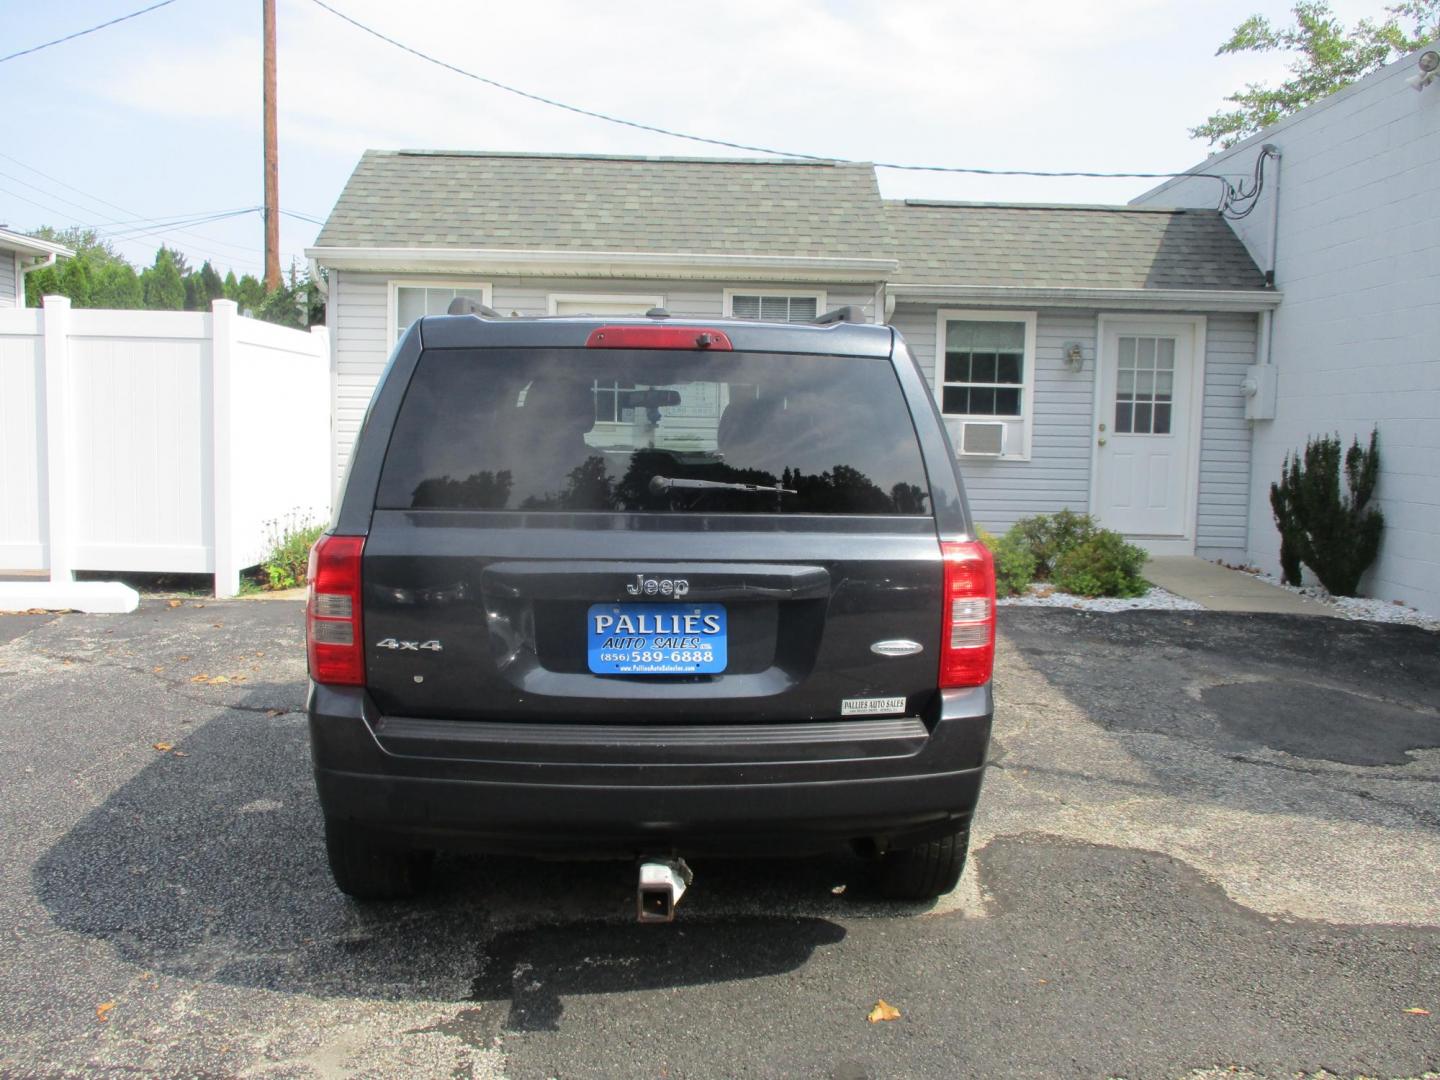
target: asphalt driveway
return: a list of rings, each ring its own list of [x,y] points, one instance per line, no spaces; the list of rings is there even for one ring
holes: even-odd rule
[[[971,864],[958,891],[932,907],[887,907],[867,898],[862,865],[843,858],[788,864],[701,863],[674,927],[633,926],[630,867],[444,858],[435,893],[423,902],[358,909],[329,885],[307,767],[299,606],[291,602],[148,603],[133,617],[0,617],[1,905],[9,931],[0,962],[0,1073],[292,1076],[988,1076],[1179,1077],[1237,1068],[1277,1077],[1328,1069],[1340,1075],[1417,1076],[1440,1065],[1440,637],[1414,629],[1278,616],[1146,612],[1100,616],[1053,610],[1007,610],[997,685],[1002,711]],[[902,1010],[899,1022],[869,1025],[864,1015],[879,997]]]

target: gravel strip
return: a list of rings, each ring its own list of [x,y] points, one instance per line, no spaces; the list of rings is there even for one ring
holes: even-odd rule
[[[1290,586],[1271,574],[1249,567],[1239,567],[1219,563],[1232,571],[1247,574],[1270,585],[1331,606],[1343,617],[1351,620],[1410,625],[1433,631],[1440,631],[1440,617],[1431,616],[1401,602],[1359,597],[1335,597],[1319,585]]]
[[[1153,585],[1142,596],[1130,598],[1087,598],[1054,590],[1042,585],[1031,585],[1028,593],[1017,596],[1002,598],[996,602],[1000,606],[1039,607],[1055,607],[1097,612],[1118,612],[1140,610],[1205,610],[1203,605]]]

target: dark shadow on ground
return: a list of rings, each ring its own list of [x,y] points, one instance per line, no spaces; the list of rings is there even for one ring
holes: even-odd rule
[[[697,884],[686,897],[674,927],[633,926],[635,868],[626,862],[562,863],[513,858],[442,855],[430,891],[417,901],[361,906],[339,895],[329,878],[310,770],[304,713],[247,707],[251,698],[268,707],[286,688],[257,685],[157,759],[71,829],[33,868],[34,889],[61,928],[105,940],[137,967],[190,978],[314,995],[462,999],[471,991],[490,1001],[509,995],[511,972],[522,962],[547,971],[543,995],[518,982],[517,1021],[550,1025],[559,1014],[560,996],[616,988],[615,979],[645,988],[747,978],[794,970],[818,947],[840,941],[845,932],[822,916],[849,910],[866,866],[853,858],[696,863]],[[567,969],[563,958],[572,951],[597,958],[589,967]],[[721,925],[742,929],[747,948],[731,949]],[[831,888],[848,882],[851,896],[833,896]],[[672,950],[683,936],[688,960]]]

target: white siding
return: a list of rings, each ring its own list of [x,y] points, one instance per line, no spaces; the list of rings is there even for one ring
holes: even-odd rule
[[[1066,509],[1088,512],[1091,477],[1097,311],[1055,309],[1038,312],[1032,453],[1029,461],[1000,461],[961,456],[961,469],[972,510],[979,525],[1001,533],[1021,517]],[[1254,362],[1256,316],[1227,314],[1208,317],[1196,546],[1201,554],[1234,556],[1244,550],[1248,471],[1249,434],[1240,386],[1245,366]],[[927,379],[932,381],[936,358],[936,305],[898,305],[890,321],[908,341]],[[1064,363],[1062,345],[1075,340],[1081,343],[1087,359],[1083,371],[1073,374]]]
[[[1245,400],[1241,387],[1248,366],[1255,362],[1257,322],[1255,315],[1209,315],[1206,330],[1206,360],[1198,499],[1196,549],[1200,556],[1233,560],[1241,558],[1246,551],[1250,471],[1251,423],[1244,418]]]
[[[339,271],[332,275],[327,318],[334,338],[333,407],[335,481],[343,475],[367,405],[387,361],[393,343],[387,339],[389,282],[411,279],[436,280],[436,275],[391,275]],[[724,289],[750,287],[733,282],[666,281],[556,278],[474,278],[492,285],[491,305],[504,315],[546,315],[550,293],[663,296],[668,310],[678,316],[716,318],[722,315]],[[824,288],[828,308],[854,304],[863,309],[867,318],[873,318],[875,293],[873,285],[793,285],[797,294]],[[753,283],[755,289],[785,289],[783,284]]]
[[[1090,357],[1094,356],[1096,321],[1095,312],[1040,311],[1038,320],[1031,461],[993,461],[972,457],[961,457],[961,469],[972,510],[979,524],[992,531],[1002,532],[1020,517],[1068,508],[1083,512],[1088,506],[1090,467],[1090,429],[1093,400],[1093,362],[1079,375],[1066,369],[1061,352],[1062,342],[1079,340]],[[932,387],[936,358],[936,305],[898,305],[890,321],[904,335]]]
[[[1417,71],[1413,56],[1390,66],[1203,165],[1206,171],[1248,174],[1263,143],[1281,148],[1277,285],[1285,297],[1274,318],[1272,356],[1279,374],[1276,420],[1255,422],[1248,508],[1248,558],[1266,569],[1278,569],[1278,540],[1268,502],[1268,486],[1279,475],[1286,452],[1300,449],[1311,436],[1332,432],[1364,438],[1379,425],[1383,468],[1378,496],[1387,521],[1380,556],[1361,586],[1371,595],[1410,603],[1434,614],[1440,610],[1440,373],[1440,84],[1417,94],[1403,81]],[[1276,204],[1273,173],[1259,208],[1235,227],[1262,267],[1269,266],[1270,230]],[[1214,182],[1190,178],[1165,185],[1136,200],[1161,205],[1214,205]]]
[[[0,249],[0,308],[24,307],[23,279],[19,271],[18,256],[14,252]]]

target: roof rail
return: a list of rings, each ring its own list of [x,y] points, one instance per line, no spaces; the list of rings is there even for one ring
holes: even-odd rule
[[[446,315],[463,315],[472,314],[487,318],[503,318],[497,311],[483,304],[471,297],[457,296],[448,304]]]
[[[812,322],[817,325],[824,325],[843,322],[850,323],[860,323],[865,321],[862,309],[854,305],[846,305],[826,312],[817,316]]]

